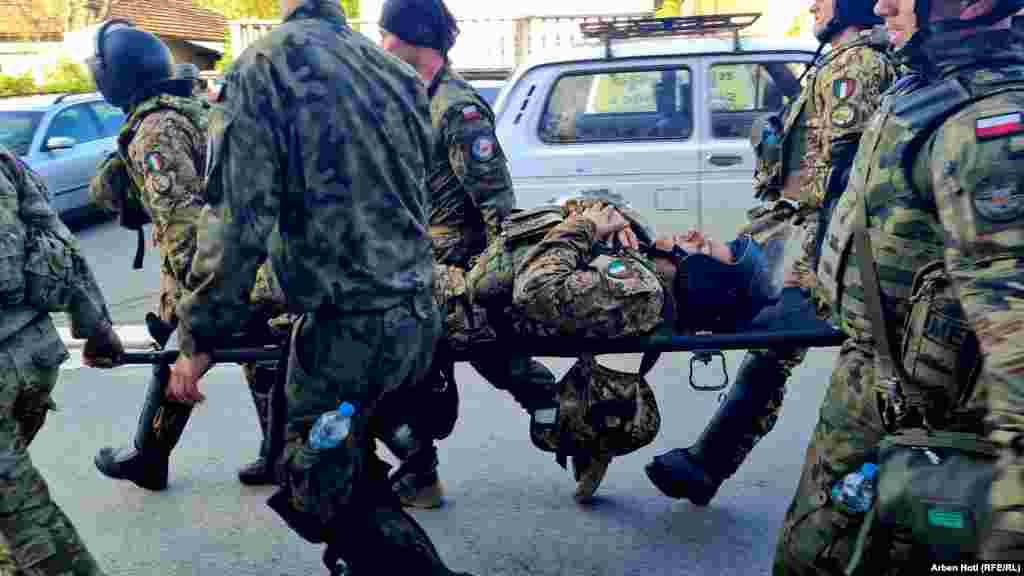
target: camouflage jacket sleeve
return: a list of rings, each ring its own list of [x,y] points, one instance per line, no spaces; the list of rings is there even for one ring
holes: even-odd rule
[[[143,119],[128,149],[130,168],[140,186],[145,206],[153,223],[153,235],[159,242],[164,269],[173,276],[179,286],[187,286],[186,281],[196,247],[196,227],[202,205],[202,178],[203,159],[199,151],[205,149],[205,139],[186,117],[175,111],[161,110],[150,114]]]
[[[816,77],[814,97],[816,118],[808,122],[814,125],[808,128],[816,133],[808,135],[807,155],[810,168],[802,173],[801,200],[817,206],[824,197],[830,172],[843,146],[855,145],[880,104],[882,94],[895,79],[895,69],[877,50],[865,45],[844,50],[822,68]]]
[[[181,329],[179,337],[182,353],[209,352],[216,345],[219,334],[230,334],[248,322],[252,311],[249,305],[258,270],[268,257],[267,240],[278,221],[281,174],[278,145],[287,139],[279,132],[279,125],[268,112],[283,109],[269,61],[254,59],[234,68],[222,90],[221,103],[212,114],[210,124],[210,166],[207,176],[207,203],[200,218],[197,250],[187,285],[192,292],[177,306]]]
[[[539,244],[527,254],[516,270],[514,289],[514,301],[528,319],[556,330],[560,335],[597,338],[613,338],[645,333],[660,324],[664,298],[661,286],[653,272],[645,269],[634,258],[601,256],[594,260],[592,250],[595,240],[595,226],[592,222],[573,216],[551,230]]]
[[[1021,304],[1024,299],[1024,194],[1021,190],[1024,169],[1020,159],[1024,149],[1024,133],[1020,121],[1024,98],[1019,92],[991,97],[949,119],[915,159],[914,179],[920,190],[930,190],[946,235],[945,261],[968,321],[978,338],[984,361],[978,382],[988,400],[988,427],[993,441],[1006,448],[1008,470],[992,487],[995,531],[1015,533],[1019,542],[1024,542],[1024,522],[1019,511],[1024,504],[1024,494],[1020,489],[1024,468],[1024,456],[1010,447],[1012,439],[1024,433],[1024,309]]]
[[[447,114],[442,128],[449,155],[449,160],[455,174],[474,203],[480,210],[487,228],[488,241],[493,241],[500,232],[500,223],[514,210],[516,202],[506,159],[496,137],[493,123],[474,105],[468,105],[458,109],[454,109]]]
[[[92,336],[99,325],[110,322],[110,315],[101,290],[75,238],[51,207],[45,185],[33,172],[12,154],[0,147],[0,167],[4,173],[4,178],[0,178],[0,189],[6,185],[14,187],[20,201],[20,217],[27,230],[27,253],[26,271],[29,289],[45,288],[47,294],[29,295],[28,301],[34,300],[33,296],[46,297],[48,308],[67,311],[71,317],[72,337],[86,339]],[[36,282],[30,280],[35,275]]]

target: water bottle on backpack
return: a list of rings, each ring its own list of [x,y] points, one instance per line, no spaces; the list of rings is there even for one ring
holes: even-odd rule
[[[315,450],[328,450],[341,444],[348,437],[351,427],[351,420],[355,412],[355,406],[348,402],[342,402],[338,409],[322,414],[315,423],[309,435],[309,446]]]
[[[848,474],[834,485],[831,491],[832,500],[837,506],[853,513],[865,513],[869,511],[873,503],[875,492],[875,482],[877,474],[877,465],[869,462],[863,464],[859,470]]]

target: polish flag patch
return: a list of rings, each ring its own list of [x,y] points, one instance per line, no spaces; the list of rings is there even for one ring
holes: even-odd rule
[[[976,137],[979,139],[988,139],[1001,137],[1024,132],[1024,119],[1021,112],[1016,112],[983,118],[976,120]]]

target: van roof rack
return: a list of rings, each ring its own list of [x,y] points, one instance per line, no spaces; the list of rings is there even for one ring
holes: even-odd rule
[[[739,50],[739,31],[752,25],[759,19],[762,13],[735,13],[731,14],[662,18],[635,18],[619,20],[586,21],[580,23],[581,32],[585,38],[599,38],[604,39],[606,58],[612,58],[611,44],[613,39],[643,38],[704,35],[712,33],[733,32],[735,49]]]

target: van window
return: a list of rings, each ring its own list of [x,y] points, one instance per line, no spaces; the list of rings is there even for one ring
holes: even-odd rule
[[[757,117],[778,110],[799,96],[800,89],[799,78],[805,64],[779,62],[775,63],[733,63],[712,65],[709,72],[711,126],[713,138],[725,139],[748,138],[752,124]]]
[[[684,68],[669,69],[646,69],[617,72],[593,72],[566,74],[556,81],[542,117],[539,133],[544,142],[555,144],[619,141],[637,141],[688,138],[693,130],[690,71]]]

